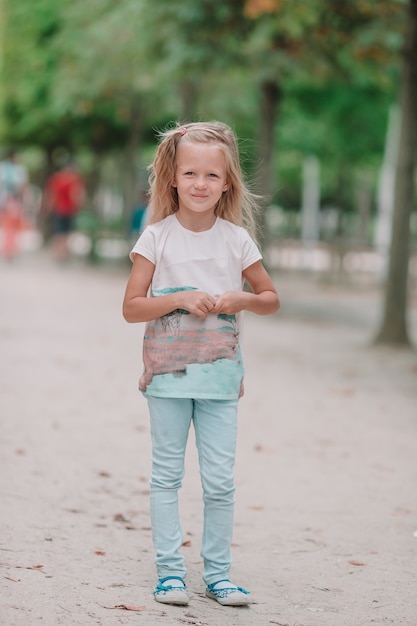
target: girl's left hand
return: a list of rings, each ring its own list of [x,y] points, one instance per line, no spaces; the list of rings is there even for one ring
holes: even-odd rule
[[[209,314],[226,314],[230,315],[235,314],[241,311],[245,308],[245,292],[241,291],[228,291],[221,295],[216,298],[216,302],[212,310],[209,311]]]

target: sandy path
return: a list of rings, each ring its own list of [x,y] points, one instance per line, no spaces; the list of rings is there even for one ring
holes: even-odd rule
[[[247,609],[223,608],[204,597],[199,552],[202,514],[198,473],[194,448],[189,446],[186,480],[180,497],[192,602],[187,608],[159,606],[150,595],[155,581],[148,509],[150,453],[146,403],[135,388],[140,368],[141,327],[128,325],[121,319],[120,306],[128,270],[54,267],[46,256],[25,256],[12,266],[0,264],[1,297],[0,306],[1,375],[0,380],[0,563],[0,624],[5,626],[114,624],[238,626],[369,626],[374,624],[417,625],[416,577],[417,481],[417,352],[368,348],[376,321],[379,302],[372,290],[351,293],[339,287],[324,288],[310,282],[286,278],[278,282],[284,308],[274,320],[246,316],[247,381],[245,398],[241,401],[239,445],[236,471],[237,495],[233,579],[251,590],[256,603]],[[136,607],[138,612],[114,607],[121,605]]]

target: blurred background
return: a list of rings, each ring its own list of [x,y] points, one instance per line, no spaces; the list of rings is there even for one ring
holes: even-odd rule
[[[252,188],[264,198],[259,223],[259,239],[270,271],[305,272],[330,281],[380,288],[384,305],[377,342],[409,345],[409,309],[417,304],[417,221],[415,197],[415,164],[417,137],[417,0],[139,0],[3,0],[0,11],[0,171],[2,264],[52,247],[56,233],[50,217],[58,184],[52,177],[63,170],[76,188],[76,199],[68,210],[75,217],[67,232],[69,255],[87,264],[126,263],[127,253],[143,227],[147,188],[147,167],[153,157],[159,131],[178,122],[218,119],[231,125],[239,138],[243,169]]]

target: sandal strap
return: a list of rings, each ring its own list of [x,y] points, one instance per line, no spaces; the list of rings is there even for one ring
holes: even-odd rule
[[[169,591],[173,589],[180,589],[185,591],[186,587],[184,581],[181,577],[175,576],[168,576],[159,580],[154,592],[153,593],[157,593],[165,591]],[[163,583],[169,580],[177,580],[181,582],[181,585],[164,585]]]
[[[227,597],[232,593],[237,591],[247,595],[251,593],[244,588],[233,585],[229,579],[224,579],[208,585],[208,589],[219,597]],[[216,585],[222,582],[230,583],[231,587],[224,587],[220,589],[216,589]]]

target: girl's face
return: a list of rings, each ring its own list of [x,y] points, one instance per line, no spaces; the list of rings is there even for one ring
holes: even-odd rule
[[[223,152],[216,144],[204,143],[194,143],[182,141],[177,149],[175,175],[173,186],[177,188],[179,206],[178,213],[180,217],[194,220],[200,218],[213,218],[215,208],[224,191],[229,187],[226,175],[226,160]]]

